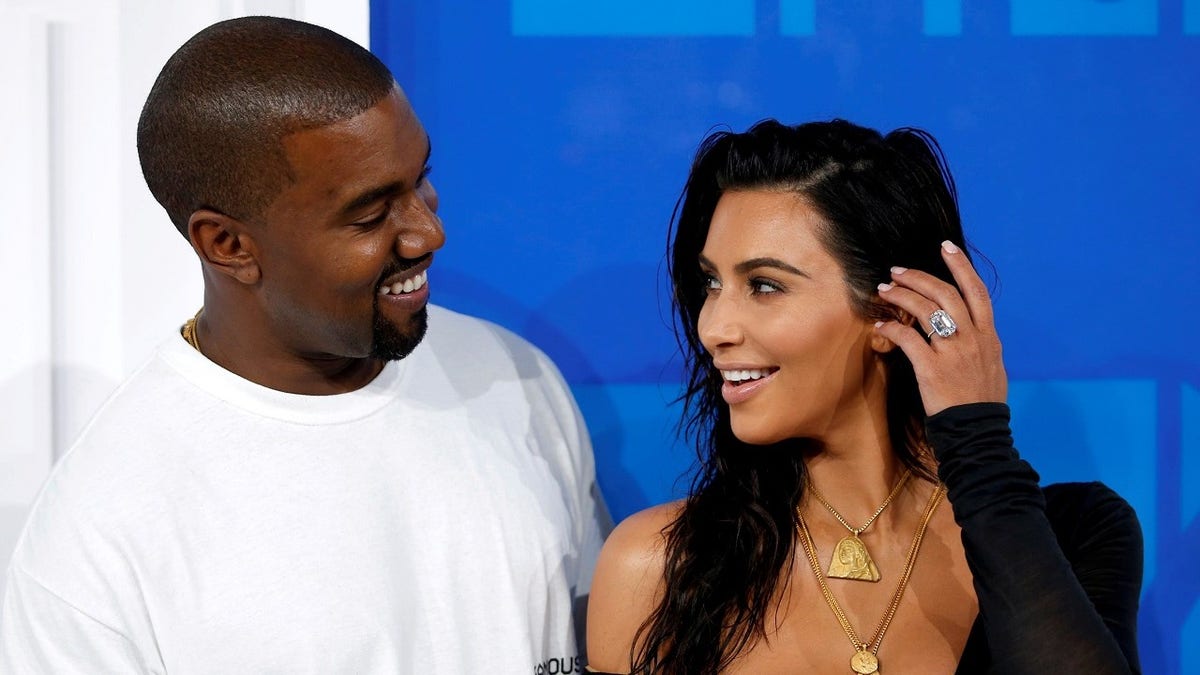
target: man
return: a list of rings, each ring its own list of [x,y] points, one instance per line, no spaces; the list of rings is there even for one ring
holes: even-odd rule
[[[254,17],[218,23],[193,37],[165,64],[138,122],[138,149],[148,186],[200,258],[205,282],[204,307],[116,392],[57,467],[38,498],[11,562],[0,628],[0,672],[570,673],[583,669],[571,617],[585,595],[606,524],[585,430],[565,383],[545,356],[504,329],[428,305],[433,257],[445,240],[429,173],[430,140],[387,68],[363,48],[323,28],[285,19]]]

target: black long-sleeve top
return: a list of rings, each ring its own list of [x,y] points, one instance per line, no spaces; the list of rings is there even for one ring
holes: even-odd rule
[[[985,403],[952,407],[927,419],[927,434],[939,463],[939,477],[946,485],[973,578],[980,610],[956,672],[966,674],[1040,675],[1046,673],[1140,673],[1136,637],[1136,622],[1142,575],[1142,538],[1135,512],[1119,495],[1100,483],[1067,483],[1038,488],[1038,474],[1016,454],[1009,429],[1009,409],[1005,404]]]

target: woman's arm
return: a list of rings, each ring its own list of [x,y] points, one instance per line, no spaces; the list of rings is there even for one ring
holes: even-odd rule
[[[1139,671],[1133,633],[1141,575],[1141,539],[1135,516],[1118,499],[1097,499],[1091,509],[1081,509],[1078,521],[1059,525],[1075,528],[1065,542],[1081,542],[1075,550],[1065,551],[1046,512],[1046,502],[1033,469],[1016,455],[1008,425],[1007,384],[989,293],[967,258],[953,243],[945,242],[941,252],[958,288],[922,271],[892,268],[893,283],[880,286],[880,298],[901,310],[901,319],[912,318],[920,332],[904,320],[877,323],[877,331],[901,348],[912,364],[927,415],[927,435],[939,462],[939,476],[947,485],[974,580],[994,671],[1005,673],[1126,673]],[[951,316],[957,328],[947,330],[945,315]]]
[[[1134,512],[1118,495],[1098,483],[1053,485],[1043,495],[1036,472],[1016,454],[1008,428],[1009,412],[1005,404],[987,403],[952,407],[928,419],[928,436],[938,458],[940,479],[947,485],[973,577],[993,672],[1007,673],[1140,673],[1136,643],[1136,621],[1142,569],[1141,533]]]

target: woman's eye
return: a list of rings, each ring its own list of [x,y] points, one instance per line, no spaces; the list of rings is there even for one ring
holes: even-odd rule
[[[720,290],[721,286],[719,281],[712,275],[704,274],[703,279],[704,289],[711,292],[712,291]]]
[[[764,280],[751,280],[751,286],[752,292],[759,295],[776,293],[781,290],[779,286],[772,282]]]

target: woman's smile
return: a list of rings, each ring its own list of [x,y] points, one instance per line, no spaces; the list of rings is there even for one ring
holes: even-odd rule
[[[722,388],[722,398],[731,406],[744,402],[768,384],[780,369],[776,367],[749,367],[745,368],[731,367],[723,367],[718,365],[717,368],[720,372],[724,381]]]

